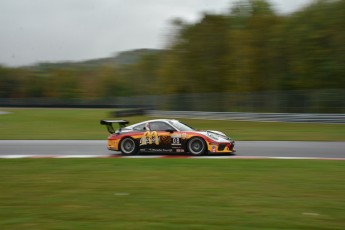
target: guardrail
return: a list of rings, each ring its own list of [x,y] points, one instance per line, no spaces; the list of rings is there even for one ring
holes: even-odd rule
[[[158,117],[183,118],[196,119],[219,120],[225,120],[246,121],[269,122],[282,122],[305,123],[324,123],[345,124],[345,114],[326,114],[294,113],[254,113],[232,112],[212,112],[190,111],[167,111],[153,110],[149,110],[145,113],[150,116]]]

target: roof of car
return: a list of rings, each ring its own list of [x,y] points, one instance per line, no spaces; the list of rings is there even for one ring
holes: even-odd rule
[[[127,127],[135,126],[139,124],[151,122],[165,122],[174,121],[178,121],[175,119],[150,119],[152,120],[148,120],[139,122],[132,124],[129,126]]]
[[[177,121],[174,119],[151,119],[153,120],[148,120],[145,122],[150,122],[163,121]]]

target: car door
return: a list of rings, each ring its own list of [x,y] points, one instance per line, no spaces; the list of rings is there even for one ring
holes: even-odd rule
[[[151,138],[151,143],[152,143],[151,147],[155,149],[157,151],[168,152],[172,152],[172,134],[177,130],[172,127],[172,126],[165,122],[161,121],[153,121],[155,122],[150,122],[149,126],[150,124],[149,138]]]

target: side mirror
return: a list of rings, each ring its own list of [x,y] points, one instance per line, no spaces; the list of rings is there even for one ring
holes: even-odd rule
[[[172,129],[167,129],[169,130],[165,130],[166,132],[173,133],[176,131]]]

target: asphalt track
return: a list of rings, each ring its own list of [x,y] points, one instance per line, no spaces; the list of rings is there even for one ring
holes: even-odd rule
[[[316,159],[345,160],[345,142],[323,142],[267,141],[238,141],[236,144],[237,153],[231,156],[223,155],[216,155],[206,156],[210,158],[266,158],[291,159]],[[50,157],[65,158],[72,157],[76,158],[103,157],[115,157],[121,154],[106,150],[106,141],[100,140],[0,140],[0,158],[14,158],[37,157]],[[145,153],[138,156],[130,156],[135,158],[140,157],[146,158],[155,157],[182,157],[182,155],[171,154],[167,155]]]

